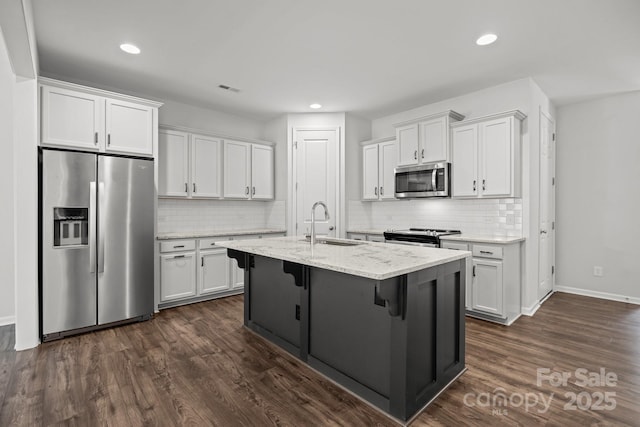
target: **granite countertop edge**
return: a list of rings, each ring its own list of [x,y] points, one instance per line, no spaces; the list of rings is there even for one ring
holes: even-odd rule
[[[196,238],[231,236],[247,235],[270,234],[286,233],[287,229],[264,228],[266,229],[244,229],[222,230],[192,231],[158,233],[155,240],[191,239]]]

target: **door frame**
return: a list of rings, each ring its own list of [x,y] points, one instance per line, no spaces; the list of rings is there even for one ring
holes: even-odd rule
[[[551,164],[549,170],[551,175],[550,179],[555,179],[556,173],[556,149],[557,139],[552,136],[556,134],[556,123],[552,116],[544,111],[539,106],[539,128],[540,140],[542,137],[542,122],[543,118],[549,120],[552,137],[550,141],[551,159]],[[556,253],[555,249],[556,237],[555,220],[556,222],[556,187],[555,182],[551,186],[551,210],[552,216],[551,221],[554,225],[548,232],[547,239],[551,239],[550,256],[550,261],[549,265],[555,267],[555,257]],[[539,296],[540,276],[541,255],[542,251],[540,243],[540,238],[541,198],[541,193],[539,193],[538,208],[538,217],[537,232],[538,246],[538,270],[536,288],[536,296],[539,302],[547,296]],[[542,164],[540,160],[541,156],[541,152],[538,153],[538,183],[539,187],[542,177]],[[555,291],[555,272],[551,274],[551,282],[550,291],[548,295]]]
[[[287,213],[288,217],[287,224],[287,234],[291,236],[297,235],[295,227],[297,218],[297,193],[295,190],[295,185],[297,173],[297,159],[294,145],[298,131],[334,131],[336,139],[336,158],[338,162],[336,169],[336,197],[335,204],[336,208],[335,221],[336,236],[340,237],[344,236],[343,223],[343,218],[345,218],[345,184],[344,180],[345,174],[345,147],[342,139],[341,126],[291,126],[288,135],[288,145],[287,149],[288,155],[288,202]]]

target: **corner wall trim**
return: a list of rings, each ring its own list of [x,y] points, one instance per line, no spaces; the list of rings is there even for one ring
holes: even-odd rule
[[[555,286],[554,289],[555,291],[591,297],[603,299],[640,305],[640,298],[610,293],[588,290],[583,289],[579,288],[562,286]]]
[[[15,324],[15,316],[6,316],[4,317],[0,317],[0,326]]]

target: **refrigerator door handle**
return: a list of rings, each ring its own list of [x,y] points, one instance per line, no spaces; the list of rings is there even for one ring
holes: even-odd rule
[[[98,218],[98,273],[104,273],[104,255],[105,257],[104,245],[105,235],[104,228],[105,221],[104,216],[105,208],[104,203],[105,187],[104,182],[100,182],[98,189],[98,201],[99,205],[98,207],[99,211]]]
[[[89,264],[90,262],[89,271],[91,273],[95,273],[96,259],[96,213],[97,215],[96,206],[96,182],[92,181],[90,184],[89,207]]]

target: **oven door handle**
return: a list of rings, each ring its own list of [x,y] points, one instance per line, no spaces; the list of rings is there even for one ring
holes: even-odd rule
[[[397,244],[404,245],[416,246],[425,247],[440,247],[435,243],[426,243],[412,242],[396,240],[385,240],[385,243]]]

